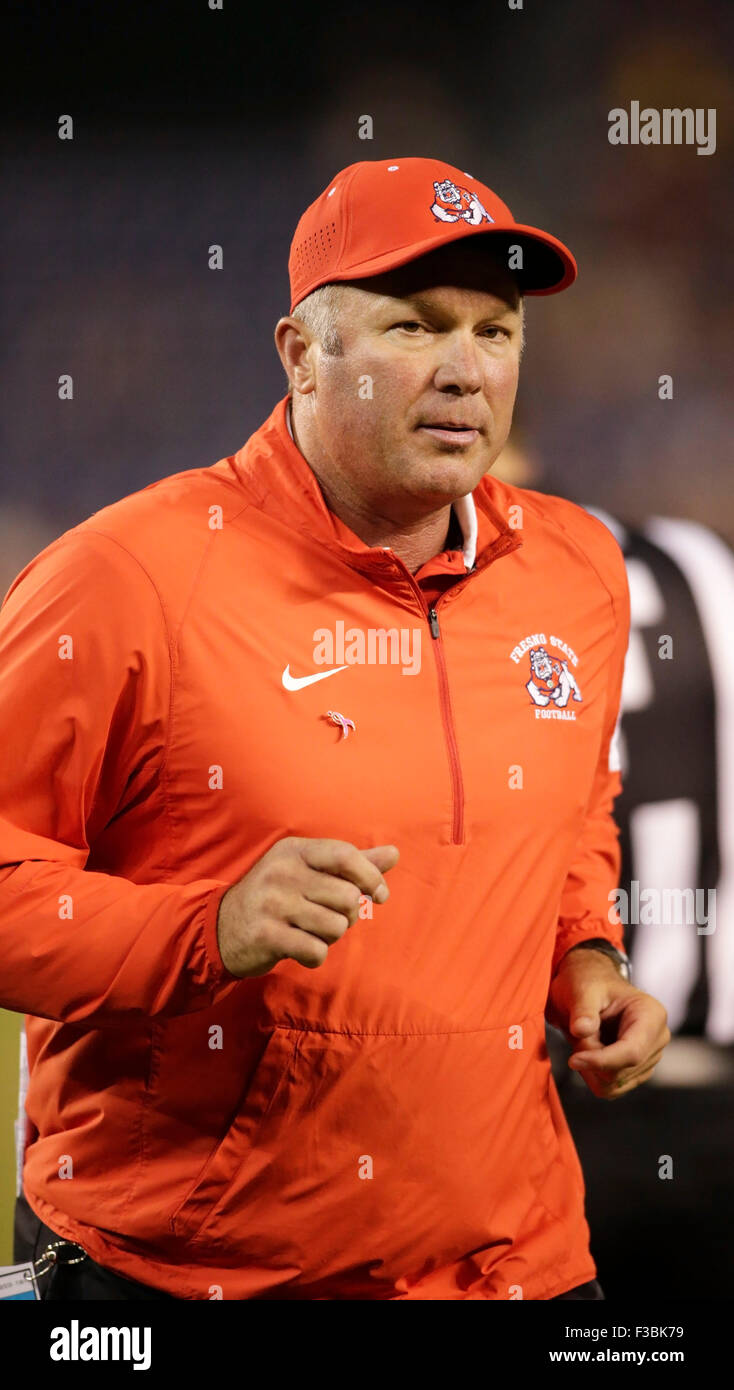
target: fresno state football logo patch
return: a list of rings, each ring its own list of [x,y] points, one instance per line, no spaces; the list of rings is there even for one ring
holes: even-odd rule
[[[462,219],[472,225],[478,225],[484,220],[492,224],[495,220],[489,215],[475,193],[454,184],[449,178],[440,182],[434,180],[434,201],[430,210],[436,219],[445,222],[456,222]]]
[[[528,664],[525,688],[535,709],[535,717],[576,720],[576,711],[568,708],[569,702],[582,703],[582,695],[572,668],[578,665],[578,658],[573,649],[560,639],[552,635],[548,637],[543,633],[537,633],[522,639],[509,655],[517,665],[527,655]],[[549,652],[548,647],[555,648],[559,655]]]

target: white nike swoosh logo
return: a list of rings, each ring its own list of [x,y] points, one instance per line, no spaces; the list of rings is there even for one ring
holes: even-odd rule
[[[285,688],[290,691],[296,691],[322,680],[347,668],[345,665],[312,675],[298,678],[291,675],[289,665],[287,665],[282,674],[282,683]]]

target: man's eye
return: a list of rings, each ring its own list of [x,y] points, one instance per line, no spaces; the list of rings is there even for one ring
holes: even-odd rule
[[[391,326],[395,329],[401,329],[415,336],[417,332],[425,331],[429,331],[424,323],[417,321],[408,320],[397,322]],[[489,336],[491,341],[498,341],[509,337],[508,331],[504,328],[498,325],[489,325],[481,331],[482,336]]]

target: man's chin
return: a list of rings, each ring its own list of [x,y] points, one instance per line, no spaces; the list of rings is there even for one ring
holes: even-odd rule
[[[428,450],[422,449],[418,458],[414,452],[410,474],[412,484],[411,491],[431,495],[445,503],[449,503],[474,490],[483,476],[492,467],[494,456],[481,435],[478,440],[468,448],[437,447],[432,444]]]

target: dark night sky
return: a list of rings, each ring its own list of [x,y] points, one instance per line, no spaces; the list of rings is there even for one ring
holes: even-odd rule
[[[226,0],[220,13],[201,0],[170,4],[72,3],[54,10],[33,0],[16,0],[7,9],[2,32],[9,58],[5,89],[2,255],[6,329],[1,363],[6,393],[0,468],[3,504],[40,510],[54,534],[105,503],[168,473],[209,463],[239,447],[283,393],[283,376],[272,345],[272,326],[285,306],[287,249],[297,218],[338,169],[358,159],[429,153],[471,170],[500,193],[520,219],[555,231],[578,255],[580,279],[569,293],[529,304],[528,342],[516,417],[552,487],[636,518],[655,510],[698,518],[734,537],[728,473],[728,359],[731,336],[731,122],[727,107],[734,7],[724,1],[526,0],[521,12],[498,0],[478,4],[253,6]],[[607,142],[607,112],[635,98],[663,105],[719,107],[719,146],[713,158],[697,157],[695,149],[619,150]],[[676,401],[663,416],[654,386],[661,371],[676,374]],[[75,374],[73,408],[58,403],[55,384],[63,370]],[[208,271],[205,251],[212,241],[225,246],[225,272]],[[59,142],[56,123],[62,112],[75,117],[74,142]],[[372,142],[357,139],[358,117],[366,111],[375,120]]]

